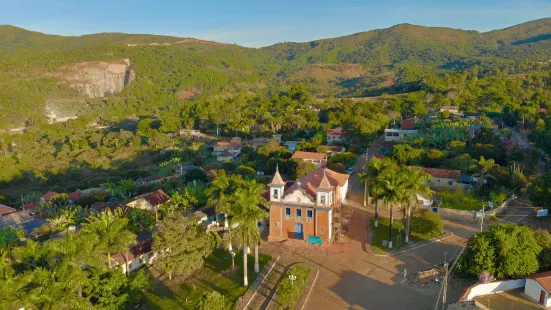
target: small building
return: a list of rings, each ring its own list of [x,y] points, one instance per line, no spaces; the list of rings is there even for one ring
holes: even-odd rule
[[[481,130],[484,126],[484,124],[476,124],[478,125],[473,125],[469,127],[469,136],[472,140],[476,134],[477,133],[481,131]]]
[[[225,152],[237,153],[241,153],[241,141],[236,139],[232,139],[232,141],[222,140],[224,141],[218,141],[213,147],[213,155],[217,156]]]
[[[299,151],[297,151],[293,153],[292,159],[296,159],[307,162],[313,163],[316,167],[317,168],[325,167],[327,163],[327,154],[323,153],[305,152]]]
[[[337,127],[337,128],[326,130],[325,132],[327,136],[327,143],[330,144],[338,144],[343,142],[344,138],[344,132],[342,127]]]
[[[300,141],[286,141],[284,144],[284,146],[288,148],[291,152],[295,152],[296,148],[297,145],[300,144]]]
[[[274,241],[288,239],[298,239],[313,243],[327,243],[332,241],[333,233],[333,225],[337,223],[333,218],[335,210],[339,209],[346,200],[349,175],[341,174],[326,168],[320,168],[314,172],[302,177],[292,184],[285,183],[277,169],[272,181],[268,184],[269,190],[269,232],[268,241]]]
[[[440,108],[440,112],[442,112],[446,111],[450,113],[455,115],[460,114],[458,106],[443,106],[441,107]]]
[[[72,204],[76,203],[77,200],[81,198],[81,193],[80,191],[76,191],[67,194],[67,197],[70,203]]]
[[[198,167],[194,165],[189,165],[189,164],[187,165],[182,165],[175,168],[175,173],[181,176],[182,175],[183,175],[189,171],[194,169],[198,168]]]
[[[526,278],[526,282],[524,292],[527,295],[536,302],[545,307],[551,307],[551,300],[550,296],[551,290],[551,271],[546,271],[548,272],[539,273],[532,276]]]
[[[200,138],[205,138],[206,136],[206,134],[202,133],[198,130],[182,129],[179,132],[180,136],[184,136],[189,137],[193,139]]]
[[[114,267],[120,267],[124,274],[135,271],[145,265],[151,265],[155,259],[157,255],[157,253],[153,251],[152,247],[153,241],[152,235],[149,231],[141,234],[137,236],[138,242],[135,246],[130,247],[128,251],[118,253],[114,253],[111,258],[114,262]]]
[[[6,215],[10,213],[16,212],[17,210],[11,207],[1,204],[0,205],[0,216],[2,216]]]
[[[460,187],[464,188],[464,184],[459,183],[461,176],[461,171],[459,170],[444,169],[438,168],[428,168],[422,167],[421,169],[427,174],[431,175],[431,179],[427,181],[427,185],[428,183],[431,187],[438,188],[446,188],[451,189],[455,188]]]
[[[32,215],[36,215],[40,206],[41,205],[37,202],[33,202],[29,203],[22,205],[22,211],[32,216]]]
[[[27,233],[31,233],[34,229],[39,227],[46,223],[46,220],[37,220],[25,212],[21,211],[17,211],[16,209],[3,205],[0,205],[0,228],[4,228],[11,227],[20,229],[24,229]]]
[[[42,196],[40,200],[40,202],[48,202],[55,196],[60,195],[59,193],[53,192],[48,192]]]
[[[150,176],[143,178],[139,179],[139,180],[135,182],[139,185],[150,185],[164,182],[165,181],[173,179],[175,179],[179,176],[173,175],[168,175],[170,176],[162,175],[152,175],[154,176]]]
[[[253,139],[251,142],[251,145],[254,150],[256,150],[260,147],[265,145],[271,140],[267,138],[260,137],[260,138]]]
[[[325,153],[322,151],[326,151],[326,154],[330,157],[336,154],[344,152],[346,150],[344,146],[326,145],[319,145],[316,149],[317,152],[320,153]]]
[[[228,151],[227,151],[223,153],[218,155],[217,157],[217,161],[219,162],[232,161],[236,158],[234,157],[238,154],[234,153],[232,153]],[[237,154],[235,155],[233,154]]]
[[[385,129],[385,141],[388,142],[399,142],[408,137],[414,136],[417,134],[417,130],[407,129]]]
[[[282,135],[280,134],[273,134],[272,137],[272,139],[278,142],[279,143],[283,142],[282,141]]]
[[[126,204],[126,205],[130,207],[137,208],[153,212],[156,212],[161,205],[171,200],[170,196],[160,189],[159,190],[149,193],[144,194],[137,196],[133,200]]]
[[[413,118],[403,119],[401,122],[401,129],[409,130],[413,130],[417,128],[417,124],[421,121],[420,120],[418,117],[411,117]]]
[[[434,202],[435,201],[431,198],[433,197],[428,197],[418,193],[419,194],[416,194],[418,201],[419,207],[422,209],[430,209],[432,206]]]

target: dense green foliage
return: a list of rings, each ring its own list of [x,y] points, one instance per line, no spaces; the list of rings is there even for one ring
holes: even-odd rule
[[[475,234],[468,242],[467,247],[458,265],[459,270],[471,275],[476,276],[485,271],[500,278],[528,276],[536,272],[539,268],[538,256],[543,249],[538,243],[531,228],[512,224],[502,224],[497,226],[492,227],[486,231]]]
[[[276,309],[295,309],[295,306],[302,292],[306,285],[311,270],[308,266],[302,265],[298,265],[290,268],[286,273],[281,281],[278,285],[277,290],[277,294],[276,301],[277,299]],[[295,281],[291,281],[289,277],[292,275],[296,277]]]

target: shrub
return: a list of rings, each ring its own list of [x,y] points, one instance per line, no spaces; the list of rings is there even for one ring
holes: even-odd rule
[[[254,179],[256,175],[256,171],[252,168],[247,166],[241,165],[237,167],[236,173],[242,176],[246,179]]]
[[[341,163],[346,166],[348,167],[352,166],[356,163],[357,157],[355,154],[349,152],[346,152],[342,153],[335,154],[330,158],[329,162],[332,163]]]
[[[212,292],[205,292],[202,297],[197,307],[198,310],[223,310],[225,309],[225,305],[224,296],[222,296],[219,292],[215,291],[210,291]]]
[[[328,166],[328,168],[336,172],[343,173],[343,174],[346,173],[346,168],[343,164],[339,163],[329,163]]]
[[[299,161],[296,167],[294,177],[295,175],[295,179],[299,179],[301,177],[309,174],[316,171],[317,170],[314,164],[308,162],[300,161]]]
[[[444,225],[443,221],[439,214],[435,212],[428,211],[424,211],[420,216],[412,218],[411,227],[412,234],[426,239],[441,235]]]
[[[499,189],[495,190],[490,193],[490,200],[494,203],[494,207],[498,207],[506,201],[508,197],[508,192],[506,188],[504,187],[500,187]]]
[[[206,173],[203,169],[199,168],[194,168],[185,173],[186,174],[182,177],[186,183],[191,182],[195,180],[205,183],[208,182],[208,178]]]
[[[308,266],[299,265],[291,268],[285,275],[285,276],[278,286],[277,291],[279,306],[285,309],[293,309],[300,296],[302,291],[306,285],[307,280],[311,270]],[[289,275],[293,275],[297,277],[294,283],[289,279]]]

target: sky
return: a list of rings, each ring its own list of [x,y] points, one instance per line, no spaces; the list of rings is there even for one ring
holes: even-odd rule
[[[484,31],[503,28],[528,21],[551,16],[551,0],[465,0],[461,1],[443,0],[383,0],[377,1],[363,0],[206,0],[52,0],[0,0],[0,24],[9,24],[31,30],[60,35],[78,35],[102,32],[146,33],[190,37],[251,47],[260,47],[282,42],[303,42],[389,27],[396,24],[407,23],[428,26],[439,26]]]

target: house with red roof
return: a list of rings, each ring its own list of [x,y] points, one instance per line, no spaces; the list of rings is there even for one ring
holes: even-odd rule
[[[461,178],[461,171],[459,170],[444,169],[438,168],[430,168],[422,167],[421,169],[426,173],[430,175],[431,179],[426,181],[430,186],[434,188],[444,189],[464,188],[466,184],[458,183]]]
[[[333,226],[335,222],[333,218],[334,212],[341,207],[345,201],[348,189],[349,174],[341,174],[326,168],[320,168],[314,172],[300,178],[290,185],[284,181],[277,169],[272,181],[268,184],[269,190],[269,235],[268,240],[273,241],[288,239],[295,239],[304,240],[310,243],[326,243],[331,242],[333,235]]]
[[[121,268],[122,273],[128,273],[137,270],[143,266],[152,264],[156,257],[157,257],[157,253],[153,250],[152,246],[153,242],[152,234],[148,231],[137,236],[137,244],[129,248],[128,251],[117,253],[113,253],[111,258],[114,263],[115,268]]]
[[[230,140],[231,141],[226,140],[218,141],[213,147],[213,155],[218,156],[225,153],[231,153],[234,157],[239,154],[241,153],[241,140],[239,137],[235,137]]]
[[[313,164],[318,168],[322,167],[326,167],[327,163],[327,153],[305,152],[299,151],[295,151],[292,156],[291,158],[300,160],[301,161],[309,162]]]
[[[134,199],[125,205],[130,207],[137,208],[149,211],[156,212],[162,204],[170,201],[172,198],[160,189],[159,190],[134,197]]]
[[[548,272],[539,273],[526,278],[524,293],[536,302],[545,307],[551,306],[551,271],[546,271]]]
[[[401,129],[412,130],[416,129],[417,127],[417,125],[420,121],[421,120],[417,117],[411,117],[413,118],[403,119],[401,122]]]
[[[342,127],[336,127],[338,128],[330,129],[325,131],[327,138],[327,143],[330,144],[338,144],[344,141],[344,131]]]

